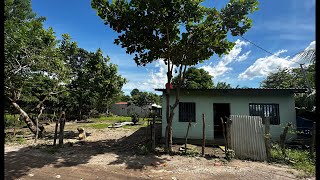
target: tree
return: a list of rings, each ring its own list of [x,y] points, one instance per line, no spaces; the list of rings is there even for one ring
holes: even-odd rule
[[[181,88],[192,89],[212,89],[213,87],[213,83],[212,78],[213,78],[208,72],[203,69],[198,69],[194,67],[189,67],[191,68],[188,68],[185,74],[185,81],[181,84]],[[178,78],[178,76],[177,76],[173,78],[172,83],[173,81],[173,86],[176,87],[179,81]]]
[[[306,79],[304,79],[303,73],[301,69],[302,68],[295,68],[291,69],[287,68],[281,69],[279,67],[278,71],[269,74],[266,78],[266,79],[261,82],[260,86],[263,88],[306,88]],[[308,95],[305,94],[301,95],[297,95],[295,96],[296,106],[299,107],[303,107],[309,110],[312,110],[315,105],[315,97],[314,99],[315,92],[314,94]],[[315,89],[315,64],[312,64],[307,67],[306,72],[306,77],[312,89]]]
[[[136,105],[140,107],[142,107],[146,105],[156,104],[160,104],[161,100],[160,101],[160,96],[159,96],[156,94],[148,92],[144,92],[140,91],[136,88],[132,90],[130,94],[132,95],[131,98],[131,103]]]
[[[83,114],[88,114],[90,110],[94,109],[100,112],[105,112],[110,105],[115,101],[117,96],[120,96],[121,92],[121,89],[126,82],[126,80],[116,73],[118,73],[117,65],[110,63],[110,57],[103,57],[103,53],[100,48],[94,53],[86,51],[86,50],[78,47],[75,42],[71,42],[71,38],[67,35],[63,35],[61,50],[63,53],[65,58],[67,58],[69,63],[68,64],[72,70],[72,80],[69,87],[70,89],[70,101],[72,105],[73,112],[77,112],[78,116],[77,119],[81,120]]]
[[[215,88],[220,89],[228,89],[232,88],[230,84],[228,84],[225,82],[218,82]]]
[[[120,35],[115,39],[115,43],[126,49],[126,53],[135,55],[134,59],[137,65],[145,65],[156,60],[163,60],[167,66],[166,105],[166,117],[167,121],[166,134],[166,150],[172,151],[172,121],[174,114],[174,110],[179,103],[180,86],[184,80],[187,66],[193,66],[208,59],[215,54],[221,55],[229,52],[235,44],[227,40],[227,36],[230,32],[232,36],[243,35],[251,26],[251,21],[247,15],[253,12],[257,9],[258,2],[255,0],[230,0],[226,7],[222,8],[220,11],[215,8],[208,8],[201,5],[202,0],[165,0],[161,1],[157,0],[151,0],[147,1],[141,0],[133,0],[129,1],[123,0],[112,1],[112,4],[108,1],[92,0],[91,3],[92,7],[97,10],[97,13],[103,21]],[[179,82],[175,89],[176,95],[174,104],[170,105],[170,85],[173,77],[172,73],[175,65],[179,72],[178,78]]]
[[[40,117],[44,108],[44,102],[51,98],[52,96],[57,94],[63,87],[63,83],[67,81],[68,77],[68,70],[65,66],[59,52],[56,47],[58,42],[57,41],[52,28],[46,29],[43,28],[43,23],[45,18],[36,16],[36,14],[32,12],[31,5],[29,0],[6,0],[5,3],[4,41],[5,45],[4,54],[5,54],[4,71],[5,96],[8,100],[7,103],[11,104],[20,114],[22,116],[28,127],[36,135],[37,128],[35,125],[35,119]],[[35,106],[27,113],[24,108],[20,106],[23,101],[35,102]],[[38,129],[41,137],[42,132],[45,130],[41,123]],[[30,117],[30,112],[39,114],[34,118]]]
[[[136,88],[132,90],[130,94],[131,94],[132,97],[139,94],[141,92]]]

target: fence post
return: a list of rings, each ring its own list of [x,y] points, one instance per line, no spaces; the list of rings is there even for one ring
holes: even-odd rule
[[[189,122],[186,135],[185,140],[185,153],[187,153],[187,141],[189,129],[191,126],[191,120],[190,118]]]
[[[313,156],[314,154],[315,143],[316,131],[316,122],[313,122],[312,136],[310,148],[310,153],[311,157],[315,157]]]
[[[152,129],[152,150],[155,151],[155,116],[153,116]]]
[[[202,156],[204,156],[205,152],[205,138],[206,140],[205,133],[205,114],[202,114],[203,126],[203,133],[202,148]]]
[[[65,119],[65,113],[63,110],[62,115],[60,119],[60,124],[59,139],[59,146],[62,146],[63,144],[64,133]]]
[[[270,143],[270,119],[271,118],[267,117],[265,119],[265,141],[266,151],[267,159],[269,162],[271,155],[271,153],[270,148],[271,150]]]
[[[225,154],[227,151],[228,145],[227,141],[226,132],[226,128],[225,130],[226,126],[224,122],[222,116],[220,119],[221,121],[223,133],[224,138],[225,142]]]
[[[285,155],[285,142],[286,138],[289,128],[289,126],[290,128],[292,124],[289,122],[285,128],[283,132],[280,136],[280,145],[282,152],[283,155]]]

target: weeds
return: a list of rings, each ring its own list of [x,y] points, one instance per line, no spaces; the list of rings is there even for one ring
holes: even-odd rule
[[[12,135],[8,134],[6,134],[5,139],[5,143],[13,143],[22,144],[26,143],[26,141],[24,137],[16,137]]]
[[[271,161],[275,162],[289,165],[295,168],[296,169],[306,172],[306,174],[310,176],[314,176],[315,174],[315,159],[311,158],[309,152],[305,150],[291,149],[287,148],[286,150],[285,148],[285,155],[283,155],[282,151],[279,145],[274,145],[271,150]]]

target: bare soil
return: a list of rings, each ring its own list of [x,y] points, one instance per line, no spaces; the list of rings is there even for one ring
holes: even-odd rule
[[[64,148],[56,148],[51,145],[53,141],[54,124],[45,126],[47,133],[46,138],[39,140],[35,144],[33,137],[29,138],[23,145],[11,144],[5,144],[5,179],[113,179],[208,179],[294,179],[298,179],[304,174],[287,166],[281,165],[270,164],[263,162],[258,162],[235,160],[227,162],[222,159],[223,153],[219,148],[206,147],[206,157],[192,157],[177,155],[169,155],[161,153],[151,154],[142,154],[143,150],[141,147],[146,144],[147,132],[146,127],[142,127],[138,130],[125,128],[109,129],[108,128],[99,130],[86,127],[84,123],[67,122],[65,127],[66,135]],[[77,138],[77,127],[85,127],[88,136],[85,142],[80,142]],[[174,149],[178,150],[181,145],[175,145]],[[201,146],[196,149],[201,152]],[[24,129],[26,136],[28,129]]]

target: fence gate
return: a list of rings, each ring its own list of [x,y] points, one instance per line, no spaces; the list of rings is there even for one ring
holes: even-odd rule
[[[244,159],[248,158],[254,160],[258,160],[263,161],[267,159],[265,144],[264,137],[264,126],[262,123],[262,118],[257,116],[235,115],[231,115],[230,118],[232,121],[230,128],[231,143],[230,144],[235,153],[235,156],[240,159]]]

